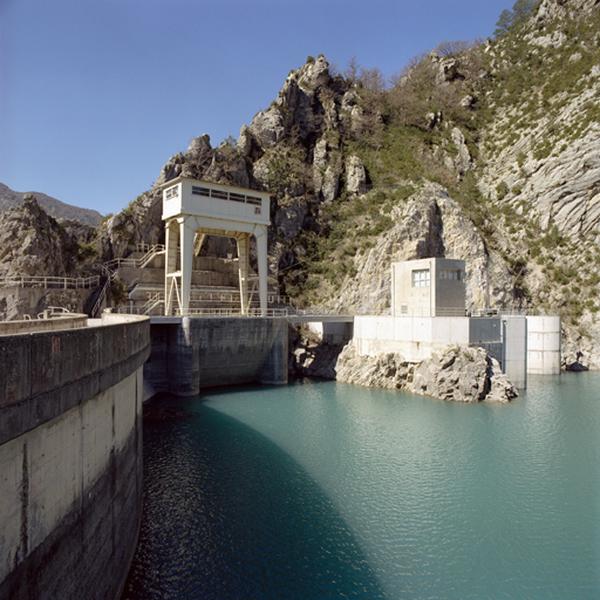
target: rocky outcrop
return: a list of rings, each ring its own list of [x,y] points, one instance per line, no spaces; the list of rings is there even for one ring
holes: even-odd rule
[[[542,0],[538,8],[533,21],[538,25],[555,22],[561,20],[580,17],[589,14],[600,6],[600,0]]]
[[[495,195],[499,184],[503,184],[508,192],[501,200],[508,203],[526,203],[543,230],[555,223],[561,232],[575,239],[582,235],[590,235],[600,241],[600,154],[598,147],[600,136],[600,125],[590,122],[584,134],[573,139],[566,139],[559,133],[578,120],[584,106],[600,95],[600,79],[584,93],[575,97],[560,110],[558,116],[535,121],[524,131],[516,144],[507,146],[499,153],[487,158],[480,185],[486,194]],[[488,134],[492,136],[503,127],[504,120],[499,120]],[[539,147],[548,147],[543,157],[538,152]]]
[[[466,215],[457,202],[450,197],[447,190],[438,184],[426,183],[405,202],[393,208],[391,213],[392,225],[374,240],[372,247],[355,256],[356,274],[345,278],[341,286],[339,295],[331,301],[330,307],[336,311],[348,311],[360,314],[385,314],[389,308],[390,296],[390,262],[435,256],[466,260],[467,308],[474,309],[500,305],[509,307],[519,305],[513,294],[513,279],[504,261],[495,251],[488,249],[480,232]]]
[[[508,402],[518,395],[514,387],[503,373],[497,360],[493,358],[482,348],[464,348],[453,346],[440,353],[435,354],[429,359],[417,365],[414,370],[410,390],[415,393],[428,395],[442,399],[464,402],[477,402],[481,401],[496,402]]]
[[[352,155],[347,158],[345,170],[346,172],[346,189],[349,194],[364,194],[367,190],[367,176],[365,168],[359,157],[355,155]]]
[[[348,344],[339,356],[336,366],[336,377],[338,381],[373,387],[397,389],[450,401],[474,403],[483,401],[490,402],[508,402],[517,396],[517,391],[502,372],[497,361],[488,355],[485,349],[454,346],[434,355],[429,359],[417,364],[406,362],[400,354],[388,353],[371,356],[359,356],[352,344]]]
[[[77,238],[66,231],[64,227],[44,211],[33,196],[26,196],[21,204],[0,215],[0,275],[30,275],[75,276],[78,269],[79,244]]]
[[[331,380],[336,379],[336,362],[345,345],[346,344],[332,344],[323,341],[305,331],[300,331],[290,328],[289,342],[290,354],[288,362],[289,370],[289,376],[293,378],[311,378]]]

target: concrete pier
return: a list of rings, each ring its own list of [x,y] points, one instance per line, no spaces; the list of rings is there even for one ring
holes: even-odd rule
[[[248,383],[287,384],[288,324],[286,318],[202,317],[153,317],[151,321],[152,352],[144,371],[145,377],[156,391],[165,391],[184,396],[198,394],[201,388]]]

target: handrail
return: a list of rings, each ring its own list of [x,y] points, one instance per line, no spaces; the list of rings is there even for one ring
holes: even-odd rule
[[[119,257],[103,263],[104,267],[108,269],[112,272],[120,267],[121,265],[126,266],[131,266],[135,268],[143,268],[156,256],[165,252],[165,246],[162,244],[155,244],[150,246],[147,252],[140,258],[131,258],[127,257],[125,258]]]
[[[87,289],[99,286],[100,276],[93,276],[85,278],[80,278],[53,276],[10,275],[8,276],[0,276],[0,287],[38,287],[64,289]]]
[[[103,285],[90,312],[91,317],[96,317],[100,314],[101,310],[101,306],[105,299],[113,277],[108,276],[110,277],[106,277]]]
[[[190,302],[212,302],[235,303],[239,303],[240,299],[239,291],[233,292],[214,292],[202,291],[200,292],[192,292],[190,298]],[[287,306],[293,306],[289,298],[278,294],[271,293],[267,295],[267,302],[271,304],[283,304]],[[156,299],[164,300],[164,292],[147,292],[147,300]]]
[[[248,309],[246,313],[243,315],[239,309],[217,308],[207,308],[191,309],[184,310],[176,309],[176,316],[202,316],[225,317],[288,317],[288,310],[284,308],[268,308],[264,311],[259,308],[254,308]]]

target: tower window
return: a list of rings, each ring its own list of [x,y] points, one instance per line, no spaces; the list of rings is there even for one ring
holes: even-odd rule
[[[421,270],[412,270],[412,287],[430,287],[430,269],[423,269]]]

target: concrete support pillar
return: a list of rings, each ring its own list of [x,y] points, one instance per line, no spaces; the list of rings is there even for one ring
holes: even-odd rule
[[[172,274],[176,273],[177,265],[177,250],[179,238],[179,226],[176,220],[172,220],[166,223],[165,240],[165,279],[164,302],[165,315],[172,315],[173,307],[174,290],[172,288]]]
[[[259,291],[260,307],[262,316],[266,316],[267,312],[268,274],[267,251],[267,244],[268,240],[266,227],[261,227],[255,235],[257,250],[258,273],[259,279]]]
[[[248,234],[239,234],[236,239],[238,256],[239,287],[240,293],[240,300],[241,314],[246,315],[248,312],[248,283],[247,285],[249,266],[249,238]]]
[[[180,291],[181,297],[181,302],[180,309],[182,315],[188,314],[190,302],[193,263],[193,249],[195,232],[188,219],[184,217],[185,218],[179,219],[180,231],[180,243],[181,287]]]

